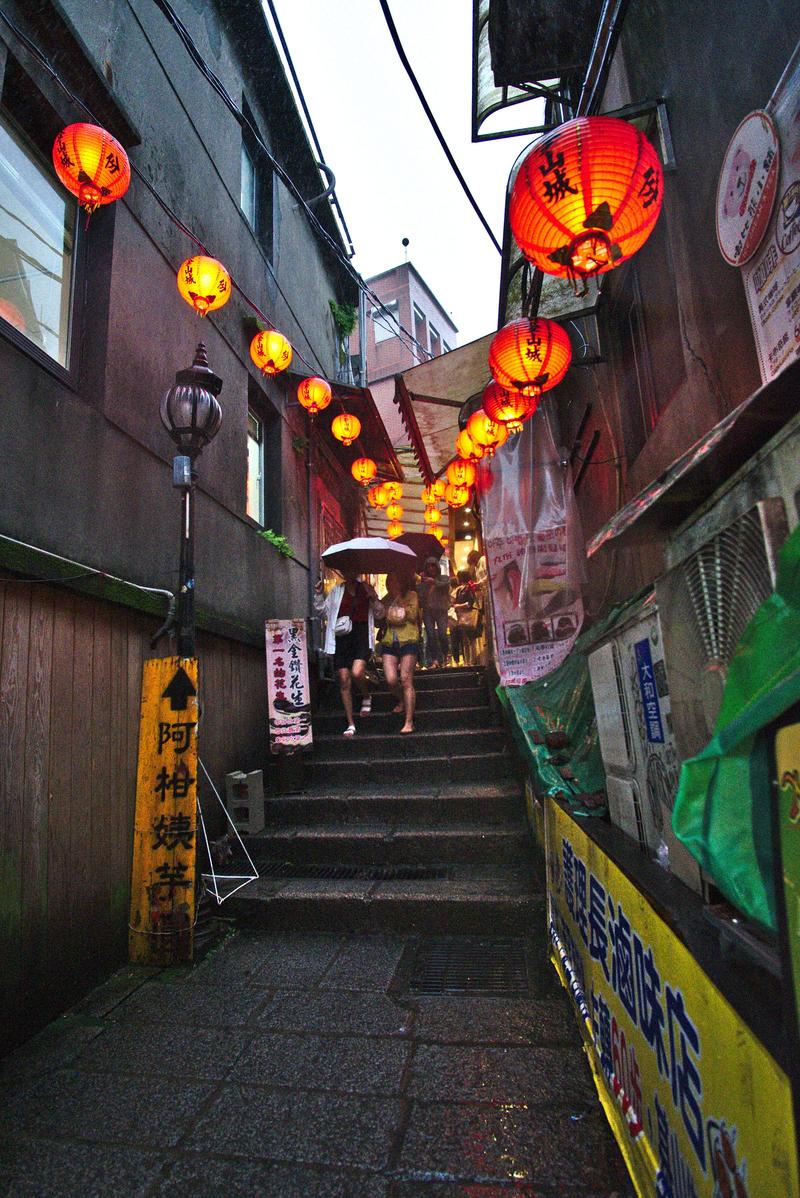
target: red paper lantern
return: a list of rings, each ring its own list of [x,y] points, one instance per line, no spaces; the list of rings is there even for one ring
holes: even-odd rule
[[[434,494],[438,500],[443,498],[447,483],[444,478],[439,478],[434,481],[432,485]]]
[[[445,499],[449,506],[453,508],[457,508],[465,506],[469,499],[469,487],[463,486],[448,484],[445,491]]]
[[[492,420],[481,408],[471,415],[467,424],[467,431],[474,442],[482,447],[485,456],[491,457],[499,446],[505,443],[508,437],[508,432],[505,425]]]
[[[395,502],[402,498],[403,490],[401,483],[394,481],[388,481],[383,484],[390,501]]]
[[[386,511],[387,516],[390,522],[400,521],[404,513],[402,505],[396,502],[392,502],[387,506]]]
[[[459,457],[449,463],[446,471],[448,482],[454,485],[470,487],[475,483],[476,471],[474,464],[470,461]]]
[[[66,188],[77,197],[80,205],[91,215],[97,207],[114,202],[126,193],[129,185],[131,174],[129,161],[125,150],[113,136],[101,127],[85,123],[75,123],[61,130],[55,140],[52,153],[53,163],[59,179]]]
[[[393,521],[389,523],[387,530],[388,537],[391,539],[395,539],[403,534],[403,524],[397,521]]]
[[[424,487],[421,493],[421,499],[424,505],[428,506],[435,505],[439,496],[437,496],[436,491],[433,485]]]
[[[425,524],[431,527],[441,522],[442,514],[439,509],[433,506],[427,506],[423,512],[423,519]]]
[[[312,376],[301,381],[297,390],[298,399],[301,405],[313,416],[328,407],[331,401],[332,391],[327,381],[317,376]]]
[[[456,438],[455,446],[457,454],[462,458],[466,460],[477,461],[484,457],[485,452],[483,447],[476,444],[466,429],[460,432]]]
[[[371,459],[367,457],[360,457],[354,461],[351,467],[351,472],[355,480],[362,486],[368,486],[375,477],[377,473],[377,467],[375,462]]]
[[[177,287],[183,299],[203,317],[210,311],[221,308],[229,299],[231,286],[229,274],[220,261],[204,255],[196,255],[183,262],[177,273]]]
[[[349,446],[359,436],[361,429],[361,424],[358,418],[351,414],[345,413],[336,416],[332,422],[331,431],[334,437],[342,442],[345,446]]]
[[[562,277],[589,276],[609,271],[638,251],[652,231],[662,206],[663,172],[656,151],[646,137],[629,122],[613,117],[575,117],[540,140],[523,161],[512,189],[509,205],[509,220],[513,236],[525,256],[545,273]]]
[[[493,378],[503,389],[519,391],[536,399],[540,392],[551,389],[562,380],[571,362],[572,350],[569,338],[563,327],[553,321],[543,318],[532,320],[523,318],[508,323],[496,333],[490,345],[488,362]]]
[[[524,422],[535,412],[537,405],[537,398],[519,391],[508,391],[493,381],[485,388],[482,398],[482,408],[492,420],[505,425],[511,435],[520,433]]]
[[[367,493],[367,498],[371,506],[377,509],[382,509],[386,507],[389,502],[389,497],[383,484],[375,484]]]
[[[265,330],[255,335],[250,346],[250,355],[256,366],[266,375],[274,375],[288,368],[291,362],[293,353],[291,344],[285,336],[276,330]]]

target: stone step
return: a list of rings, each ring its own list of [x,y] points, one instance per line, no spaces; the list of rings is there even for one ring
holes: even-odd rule
[[[462,667],[460,668],[427,670],[417,669],[414,676],[415,680],[415,686],[420,690],[426,690],[485,689],[485,670],[481,667]]]
[[[288,824],[302,826],[335,823],[341,827],[358,827],[369,823],[398,825],[403,822],[426,826],[446,826],[459,821],[477,821],[489,826],[524,820],[525,805],[520,787],[513,781],[504,785],[473,781],[439,787],[429,784],[409,784],[394,792],[387,791],[387,781],[384,777],[379,784],[364,788],[346,785],[340,788],[327,787],[302,793],[268,798],[265,805],[268,828]]]
[[[452,756],[403,756],[375,758],[359,754],[357,737],[350,742],[351,754],[346,754],[342,760],[315,755],[309,768],[309,782],[314,788],[347,786],[356,783],[360,786],[386,786],[388,780],[393,780],[399,793],[405,793],[409,783],[425,783],[437,787],[447,782],[490,781],[514,782],[519,765],[507,751],[486,752],[477,754],[465,753]],[[410,742],[415,737],[406,737]]]
[[[487,705],[474,707],[418,708],[418,723],[421,731],[481,729],[486,730],[499,727],[498,720]],[[373,711],[369,716],[361,717],[356,714],[356,724],[359,734],[388,733],[396,732],[403,718],[388,710],[388,701],[380,711],[373,699]],[[342,709],[335,711],[321,712],[313,716],[313,729],[315,738],[343,733],[346,718]]]
[[[417,708],[421,711],[464,709],[472,708],[489,709],[489,697],[487,691],[482,687],[426,688],[417,687],[415,677],[415,687],[417,695]],[[396,702],[396,697],[383,686],[370,687],[373,698],[373,712],[389,712]],[[340,709],[337,686],[331,698],[331,706],[328,710]]]
[[[365,718],[359,721],[357,734],[351,738],[341,734],[315,737],[313,759],[315,765],[329,762],[350,761],[354,758],[376,760],[415,760],[419,758],[438,758],[443,761],[467,754],[489,754],[502,752],[506,743],[504,731],[500,726],[486,729],[428,731],[422,717],[414,734],[400,734],[402,717],[395,716],[395,725],[392,734],[384,734],[374,731],[369,719]]]
[[[225,904],[239,924],[296,931],[401,932],[405,934],[526,934],[545,918],[544,880],[533,866],[447,866],[444,877],[386,880],[357,879],[263,878],[247,885]]]
[[[247,850],[257,866],[266,866],[275,861],[309,863],[347,863],[372,865],[443,862],[508,863],[525,860],[530,852],[530,835],[518,818],[512,826],[453,821],[444,826],[428,827],[423,825],[382,823],[366,823],[359,826],[342,826],[330,823],[274,828],[247,839]]]

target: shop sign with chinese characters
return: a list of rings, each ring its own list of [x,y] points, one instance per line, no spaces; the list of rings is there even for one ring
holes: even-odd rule
[[[143,672],[132,877],[129,952],[131,962],[162,964],[192,960],[195,899],[197,773],[198,672],[196,659],[173,657],[145,661]]]
[[[272,752],[292,752],[312,745],[306,628],[304,619],[268,620],[265,628],[267,680],[269,705],[270,748]]]
[[[556,966],[579,1011],[582,1030],[600,1097],[641,1198],[711,1198],[798,1194],[798,1170],[791,1091],[786,1075],[722,996],[681,941],[657,915],[644,896],[558,804],[546,800],[546,839],[549,919]]]

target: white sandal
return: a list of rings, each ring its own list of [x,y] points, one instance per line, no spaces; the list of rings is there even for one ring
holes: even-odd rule
[[[371,714],[372,708],[372,696],[363,697],[359,715],[364,716]]]
[[[343,735],[347,737],[351,737],[355,735],[356,731],[355,725],[350,724],[344,731]]]

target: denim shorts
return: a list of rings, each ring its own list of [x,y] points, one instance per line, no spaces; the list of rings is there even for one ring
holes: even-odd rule
[[[420,642],[414,641],[401,643],[397,641],[382,641],[379,647],[379,652],[383,655],[389,655],[400,658],[409,654],[419,658]]]

